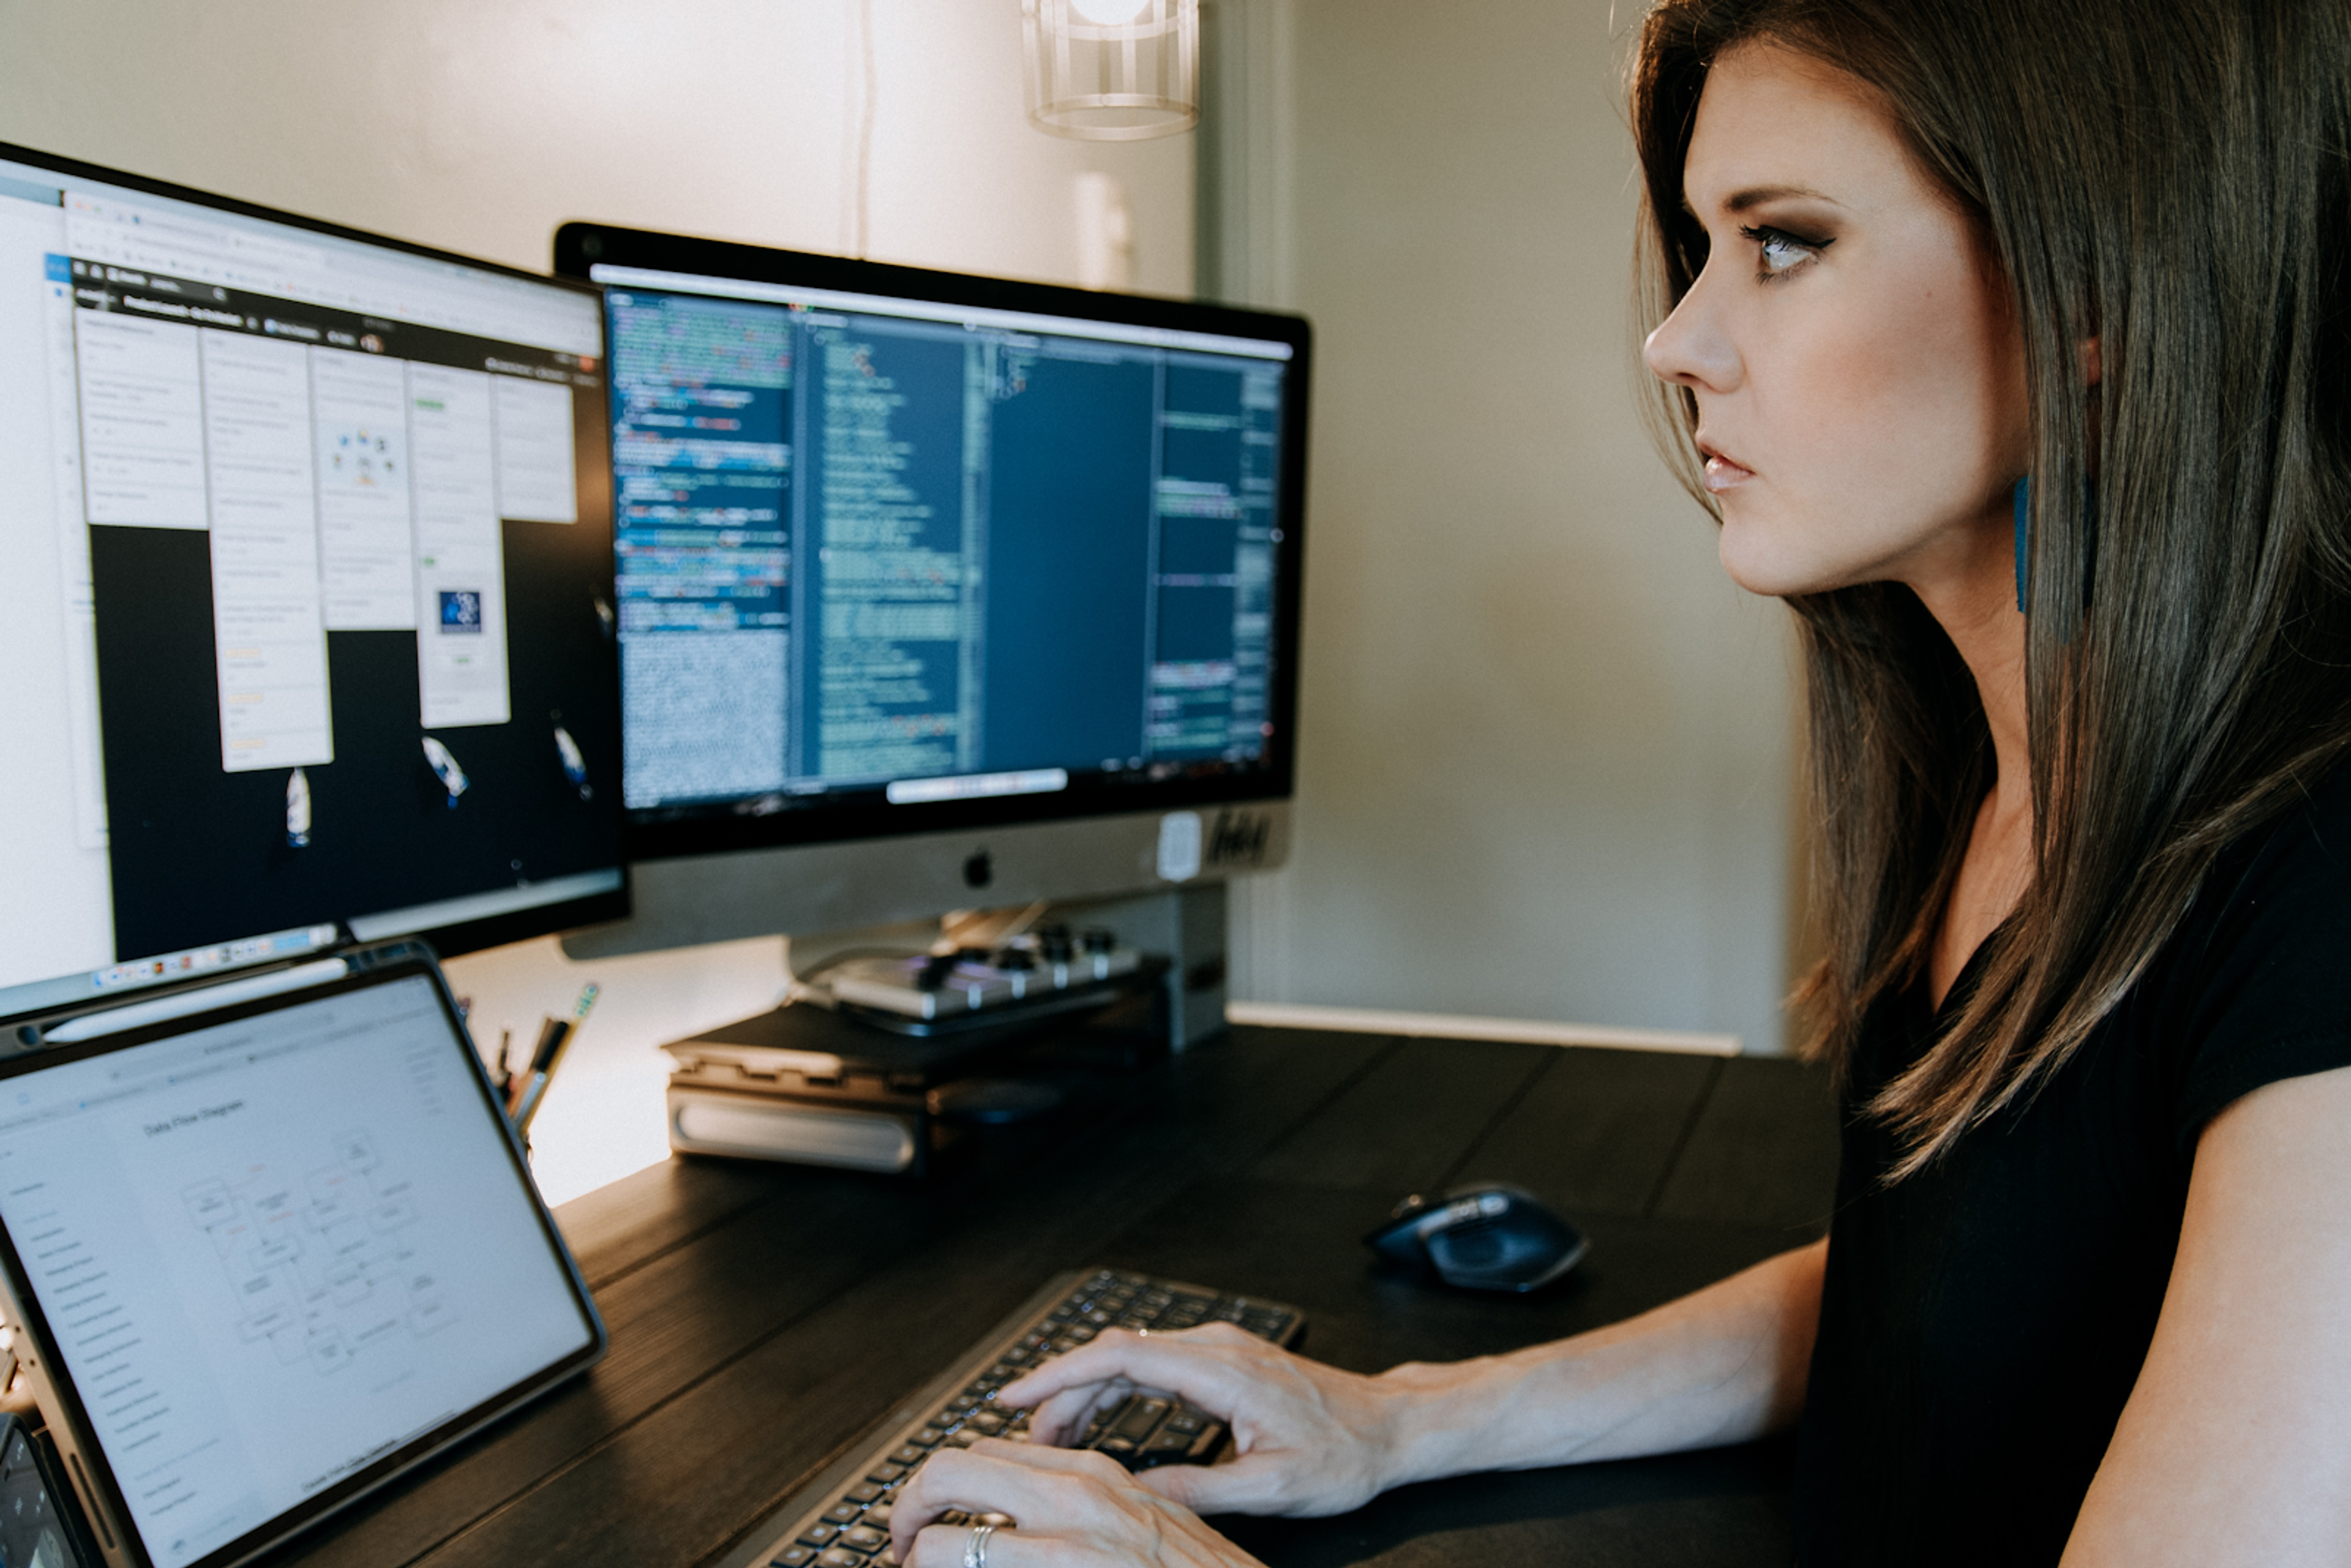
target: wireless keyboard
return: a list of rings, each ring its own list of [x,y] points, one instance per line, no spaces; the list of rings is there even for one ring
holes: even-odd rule
[[[1048,1359],[1089,1342],[1109,1326],[1176,1330],[1215,1321],[1230,1322],[1279,1345],[1292,1346],[1301,1338],[1305,1321],[1295,1308],[1133,1273],[1097,1269],[1061,1274],[983,1338],[954,1366],[893,1411],[872,1438],[795,1495],[723,1564],[726,1568],[883,1568],[878,1555],[888,1542],[891,1505],[906,1478],[934,1453],[992,1436],[1025,1441],[1029,1414],[998,1406],[995,1393]],[[1227,1448],[1228,1434],[1223,1422],[1165,1396],[1137,1393],[1097,1414],[1078,1445],[1107,1453],[1133,1469],[1176,1462],[1211,1462]],[[961,1515],[947,1515],[941,1522],[966,1522]]]

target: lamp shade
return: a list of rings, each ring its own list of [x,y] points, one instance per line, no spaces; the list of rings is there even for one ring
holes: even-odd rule
[[[1198,120],[1199,0],[1022,0],[1028,114],[1040,129],[1058,135],[1097,141],[1139,140],[1186,131]]]

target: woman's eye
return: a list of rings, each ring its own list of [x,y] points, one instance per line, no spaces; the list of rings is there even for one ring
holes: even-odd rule
[[[1742,227],[1740,235],[1757,246],[1761,275],[1767,278],[1785,274],[1806,261],[1813,259],[1833,242],[1806,240],[1779,229],[1767,226]]]

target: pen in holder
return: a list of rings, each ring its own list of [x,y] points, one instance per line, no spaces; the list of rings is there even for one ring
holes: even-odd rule
[[[598,997],[599,988],[593,982],[585,986],[569,1019],[545,1018],[527,1069],[507,1073],[504,1086],[506,1113],[522,1141],[527,1155],[530,1151],[529,1128],[569,1043],[588,1017]],[[501,1061],[506,1061],[506,1040],[501,1043]]]

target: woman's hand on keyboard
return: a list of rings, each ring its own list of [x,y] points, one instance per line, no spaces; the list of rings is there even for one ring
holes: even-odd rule
[[[1379,1378],[1342,1371],[1286,1352],[1235,1326],[1219,1322],[1181,1332],[1140,1333],[1116,1329],[1042,1365],[998,1393],[1001,1403],[1032,1408],[1030,1441],[1043,1446],[1074,1442],[1094,1413],[1139,1387],[1175,1395],[1230,1427],[1238,1456],[1228,1465],[1165,1465],[1136,1477],[1140,1485],[1197,1511],[1322,1516],[1352,1510],[1397,1480],[1394,1415],[1407,1390],[1394,1374]]]
[[[933,1455],[904,1483],[892,1510],[892,1551],[901,1568],[963,1568],[979,1515],[1006,1516],[1015,1523],[985,1538],[987,1568],[1263,1568],[1254,1559],[1205,1524],[1196,1512],[1152,1490],[1107,1456],[986,1438],[967,1450],[948,1448]],[[973,1516],[953,1524],[935,1522],[943,1512]]]

